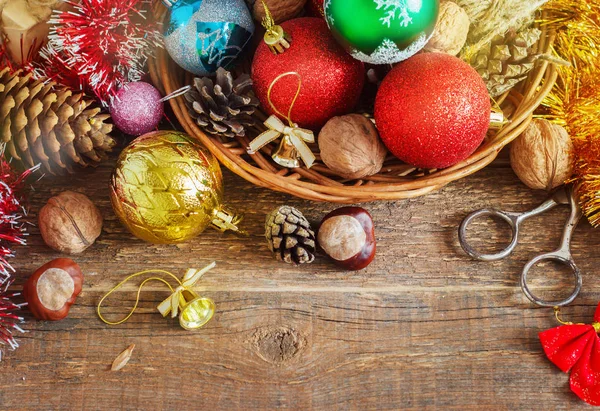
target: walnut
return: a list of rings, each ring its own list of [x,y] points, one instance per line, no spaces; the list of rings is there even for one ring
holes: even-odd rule
[[[522,182],[533,189],[541,189],[549,191],[565,183],[573,175],[573,144],[566,130],[562,127],[543,119],[534,119],[527,129],[511,144],[510,153],[511,166]]]
[[[320,132],[318,142],[322,161],[333,171],[342,177],[348,179],[358,179],[376,174],[381,170],[386,156],[387,150],[379,138],[377,130],[371,121],[361,114],[351,114],[330,119]]]
[[[465,45],[470,26],[470,20],[468,15],[463,8],[451,1],[441,3],[438,20],[432,37],[424,49],[430,52],[440,52],[452,55],[457,55],[463,47]]]
[[[92,245],[101,232],[103,220],[100,212],[87,196],[70,191],[66,191],[56,196],[51,198],[39,213],[39,227],[44,242],[50,247],[58,251],[73,254],[80,253]]]
[[[271,13],[276,24],[279,24],[294,17],[298,16],[304,7],[307,0],[264,0],[268,8]],[[258,21],[262,21],[265,16],[265,11],[263,3],[261,0],[257,0],[254,4],[253,13],[254,18]]]

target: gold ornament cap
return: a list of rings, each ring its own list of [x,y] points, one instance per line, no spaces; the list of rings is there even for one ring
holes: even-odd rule
[[[284,31],[282,27],[276,24],[270,11],[264,0],[262,2],[265,12],[265,16],[262,21],[262,25],[266,30],[264,37],[264,41],[275,55],[284,53],[291,45],[291,37]]]

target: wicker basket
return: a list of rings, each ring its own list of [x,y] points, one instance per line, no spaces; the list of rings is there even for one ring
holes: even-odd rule
[[[282,168],[271,159],[270,154],[276,147],[271,144],[258,153],[250,155],[246,151],[252,138],[264,131],[261,123],[268,117],[263,113],[256,114],[261,121],[246,137],[233,140],[205,134],[190,116],[183,96],[169,101],[178,120],[187,133],[197,138],[229,169],[253,184],[306,199],[339,203],[358,203],[379,200],[396,200],[422,196],[437,190],[453,181],[460,179],[484,168],[494,160],[501,149],[522,133],[532,120],[534,112],[552,88],[558,76],[556,68],[545,60],[540,60],[525,82],[496,101],[501,107],[509,121],[502,129],[489,132],[485,141],[473,155],[455,166],[441,170],[422,170],[405,164],[390,155],[380,173],[361,180],[347,181],[338,176],[319,161],[318,148],[313,145],[318,160],[311,169],[302,168],[292,169]],[[155,84],[167,94],[193,82],[193,76],[179,68],[162,48],[157,54],[156,60],[151,62],[151,73]],[[542,27],[543,33],[537,47],[538,54],[549,54],[555,35]],[[242,70],[249,68],[247,63]]]

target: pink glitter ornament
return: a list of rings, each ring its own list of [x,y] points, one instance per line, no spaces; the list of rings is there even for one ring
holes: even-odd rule
[[[134,136],[140,136],[156,129],[164,114],[164,100],[158,90],[153,86],[144,82],[134,82],[129,83],[119,90],[115,98],[110,102],[110,111],[113,120],[118,129],[127,134]]]

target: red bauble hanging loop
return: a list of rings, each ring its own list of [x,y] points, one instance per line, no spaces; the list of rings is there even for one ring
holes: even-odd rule
[[[485,137],[490,123],[491,105],[487,89],[479,74],[470,66],[457,58],[446,54],[434,53],[424,53],[415,56],[395,66],[382,82],[376,99],[375,110],[375,119],[383,141],[388,148],[395,156],[412,165],[422,168],[447,168],[469,157],[480,145]]]
[[[281,25],[283,29],[292,39],[290,48],[281,54],[274,55],[264,42],[259,45],[252,64],[252,77],[256,94],[260,100],[263,108],[271,114],[275,114],[267,96],[270,87],[280,75],[291,72],[298,73],[302,81],[300,93],[291,113],[291,119],[302,128],[319,129],[332,117],[348,113],[356,106],[364,85],[365,71],[363,63],[355,60],[341,48],[331,34],[324,19],[316,18],[298,18],[286,22]],[[287,114],[298,87],[298,79],[295,75],[279,79],[272,87],[271,100],[279,112]]]

